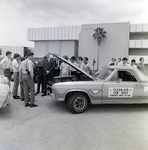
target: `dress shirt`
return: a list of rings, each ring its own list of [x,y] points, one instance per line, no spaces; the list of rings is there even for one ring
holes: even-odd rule
[[[33,71],[34,64],[33,63],[28,57],[27,59],[23,61],[21,65],[22,72],[23,74],[27,74],[29,73],[25,70],[27,69],[30,73],[31,78],[33,79],[34,74]]]
[[[79,68],[83,70],[85,69],[85,65],[82,61],[79,65]]]
[[[19,69],[20,65],[16,59],[15,58],[12,62],[13,71],[15,72],[19,72]]]
[[[70,68],[70,67],[67,63],[63,62],[63,64],[62,62],[60,66],[61,74],[59,75],[64,76],[69,76]]]
[[[87,74],[91,75],[92,71],[91,70],[91,66],[88,62],[86,65],[85,63],[85,69],[84,70]]]
[[[77,67],[78,67],[78,64],[75,62],[70,62]],[[71,72],[72,71],[76,71],[76,69],[72,67],[70,67]]]
[[[7,57],[3,58],[1,62],[0,61],[0,65],[4,68],[2,69],[11,69],[12,65],[11,59],[6,56]]]
[[[142,63],[138,63],[137,66],[138,69],[145,73],[145,65]]]
[[[123,62],[118,63],[119,66],[127,66],[127,63],[123,64]]]
[[[127,66],[137,68],[137,66],[135,65],[127,64]]]

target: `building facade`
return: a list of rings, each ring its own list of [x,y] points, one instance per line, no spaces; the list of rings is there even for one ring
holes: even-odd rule
[[[2,52],[2,55],[1,53],[0,57],[2,57],[2,58],[6,56],[6,52],[9,51],[13,52],[12,53],[12,58],[15,53],[21,54],[19,55],[22,57],[24,57],[25,53],[27,50],[34,51],[34,48],[30,47],[16,46],[0,46],[0,48]]]
[[[94,59],[97,61],[98,51],[98,47],[100,51],[99,56],[99,68],[105,65],[108,65],[112,57],[117,58],[129,57],[129,61],[134,58],[138,63],[140,57],[144,57],[146,66],[147,66],[148,62],[148,24],[130,24],[130,22],[124,22],[120,23],[112,23],[90,24],[84,24],[80,26],[60,27],[38,28],[31,28],[27,30],[27,39],[35,43],[34,52],[36,57],[42,57],[48,52],[53,52],[58,54],[62,56],[67,54],[69,58],[74,55],[77,56],[88,57],[91,65]],[[100,46],[99,48],[96,40],[94,40],[92,36],[94,32],[94,28],[95,29],[99,27],[103,28],[107,33],[106,35],[107,39],[103,39]]]
[[[78,53],[78,50],[79,34],[81,31],[81,27],[79,26],[73,26],[69,27],[61,27],[43,28],[38,28],[28,29],[27,33],[28,37],[27,37],[29,41],[33,41],[35,46],[35,50],[34,52],[36,57],[42,57],[48,52],[53,52],[58,54],[62,56],[63,55],[67,54],[69,56],[76,55],[77,57]]]

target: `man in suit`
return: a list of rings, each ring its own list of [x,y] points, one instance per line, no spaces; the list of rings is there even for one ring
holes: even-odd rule
[[[54,75],[54,68],[56,64],[55,59],[50,57],[50,53],[48,52],[46,55],[46,59],[44,59],[43,64],[43,71],[44,69],[43,74],[43,87],[44,93],[40,96],[46,96],[47,94],[47,89],[46,85],[47,87],[47,82],[52,80],[52,79]]]
[[[43,91],[43,82],[42,84],[43,78],[43,64],[45,57],[44,58],[39,60],[37,63],[37,89],[36,96],[40,91],[40,85],[42,85],[42,93]]]

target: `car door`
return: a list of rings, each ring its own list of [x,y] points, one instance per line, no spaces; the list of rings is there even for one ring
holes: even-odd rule
[[[102,103],[139,103],[142,97],[143,89],[140,82],[139,81],[135,73],[131,70],[117,70],[110,79],[104,82],[103,89],[102,99]]]

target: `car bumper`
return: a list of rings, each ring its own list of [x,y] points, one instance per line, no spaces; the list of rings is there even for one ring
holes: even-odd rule
[[[53,100],[56,100],[55,93],[50,93],[50,97],[51,96]]]
[[[50,96],[51,96],[53,100],[61,101],[65,101],[64,100],[63,96],[57,95],[55,93],[51,93]]]
[[[8,92],[8,94],[2,106],[2,107],[6,107],[9,103],[11,98],[11,92]]]

